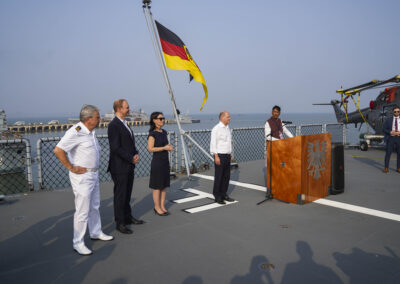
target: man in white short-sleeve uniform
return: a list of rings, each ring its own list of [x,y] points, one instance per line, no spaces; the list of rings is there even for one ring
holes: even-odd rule
[[[85,246],[84,241],[87,225],[89,228],[90,238],[106,241],[112,240],[114,237],[104,234],[101,229],[101,222],[99,210],[100,202],[99,179],[99,175],[98,171],[100,158],[100,147],[94,131],[100,120],[99,112],[96,106],[88,105],[84,105],[81,110],[80,115],[80,122],[69,129],[54,149],[54,153],[61,162],[68,170],[73,192],[75,196],[74,231],[73,238],[73,247],[80,255],[88,255],[93,252]]]

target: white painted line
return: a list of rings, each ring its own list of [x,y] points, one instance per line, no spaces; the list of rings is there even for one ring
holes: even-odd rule
[[[266,192],[266,187],[265,187],[258,185],[253,184],[245,183],[235,181],[231,181],[228,183],[242,187],[256,190]],[[209,180],[214,180],[214,177],[212,176],[197,174],[191,174],[194,176]]]
[[[365,214],[373,216],[392,220],[396,221],[400,221],[400,215],[386,212],[367,208],[365,207],[357,206],[345,203],[330,200],[324,199],[319,199],[315,201],[312,203],[316,203],[329,206],[338,208],[351,211]]]
[[[396,221],[400,221],[400,215],[386,212],[359,206],[349,204],[330,200],[326,199],[319,199],[312,202],[319,204],[333,207],[351,211],[369,215]],[[237,185],[246,188],[253,189],[265,192],[267,188],[257,185],[251,184],[238,182],[234,181],[230,181],[231,184]],[[192,175],[197,177],[210,180],[214,180],[214,177],[205,175],[197,174]]]
[[[214,178],[215,177],[206,175],[198,174],[191,174],[194,176],[200,177],[201,178],[210,180],[214,180]]]
[[[172,202],[177,203],[183,203],[192,201],[201,199],[208,198],[201,195],[197,195],[195,196],[189,197],[180,199],[172,200]]]
[[[238,186],[247,188],[256,190],[266,192],[267,188],[265,187],[253,184],[244,183],[235,181],[230,181],[231,184],[236,185]]]
[[[226,204],[222,204],[214,203],[209,204],[197,207],[188,209],[186,209],[183,211],[190,213],[197,213],[203,211],[212,209],[225,206],[236,203],[239,201],[235,201],[233,202],[226,202]]]
[[[198,190],[190,188],[185,188],[187,189],[183,189],[181,190],[186,191],[194,194],[201,195],[205,198],[209,198],[214,199],[214,196],[211,194]]]
[[[196,194],[196,196],[189,197],[180,199],[172,200],[172,202],[177,203],[183,203],[193,201],[195,200],[209,198],[214,200],[214,196],[208,193],[203,192],[195,189],[189,188],[185,189],[182,189],[182,191],[185,191],[194,194]]]

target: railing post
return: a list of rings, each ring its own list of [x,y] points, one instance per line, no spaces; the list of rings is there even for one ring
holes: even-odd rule
[[[342,128],[343,142],[343,146],[347,145],[346,144],[346,129],[344,124],[342,122],[341,126],[342,124]]]
[[[42,170],[42,164],[41,151],[41,147],[42,139],[44,138],[40,138],[37,142],[37,155],[36,160],[38,164],[38,181],[39,189],[44,189],[43,183]]]
[[[32,171],[32,165],[31,154],[31,150],[30,141],[27,139],[23,139],[21,140],[25,143],[26,149],[26,162],[27,168],[28,182],[29,190],[32,191],[34,190],[33,180]]]
[[[185,166],[185,158],[184,151],[181,146],[181,163],[180,167],[181,171],[180,172],[184,173],[185,171],[186,170],[184,164]],[[180,136],[181,139],[184,139],[183,136]]]
[[[296,127],[296,136],[301,136],[302,135],[301,132],[301,125],[297,126]]]
[[[327,133],[327,125],[326,124],[322,124],[322,133]]]

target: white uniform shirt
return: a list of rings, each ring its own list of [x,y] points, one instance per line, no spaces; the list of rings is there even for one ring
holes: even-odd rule
[[[265,139],[269,141],[273,140],[271,141],[280,140],[276,138],[275,138],[270,135],[271,131],[270,124],[269,126],[268,120],[265,124]],[[282,129],[285,134],[289,137],[293,137],[292,133],[287,129],[285,125],[283,125]]]
[[[211,135],[210,150],[210,151],[212,155],[217,154],[231,154],[232,150],[232,143],[231,132],[228,124],[225,126],[221,121],[212,129]]]
[[[91,169],[98,168],[100,161],[100,147],[97,139],[95,135],[95,131],[93,130],[90,132],[86,126],[81,122],[70,128],[65,134],[63,138],[59,142],[56,146],[68,153],[68,157],[72,165],[79,166]]]
[[[400,129],[400,117],[398,116],[397,118],[394,116],[393,116],[392,131],[395,131],[395,124],[396,118],[397,120],[398,132]]]

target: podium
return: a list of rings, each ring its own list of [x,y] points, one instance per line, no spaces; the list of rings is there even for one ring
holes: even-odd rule
[[[327,196],[329,192],[329,188],[331,181],[331,133],[322,133],[324,134],[307,135],[267,142],[267,158],[266,162],[267,184],[267,188],[271,190],[274,198],[283,201],[298,204],[304,204]]]

